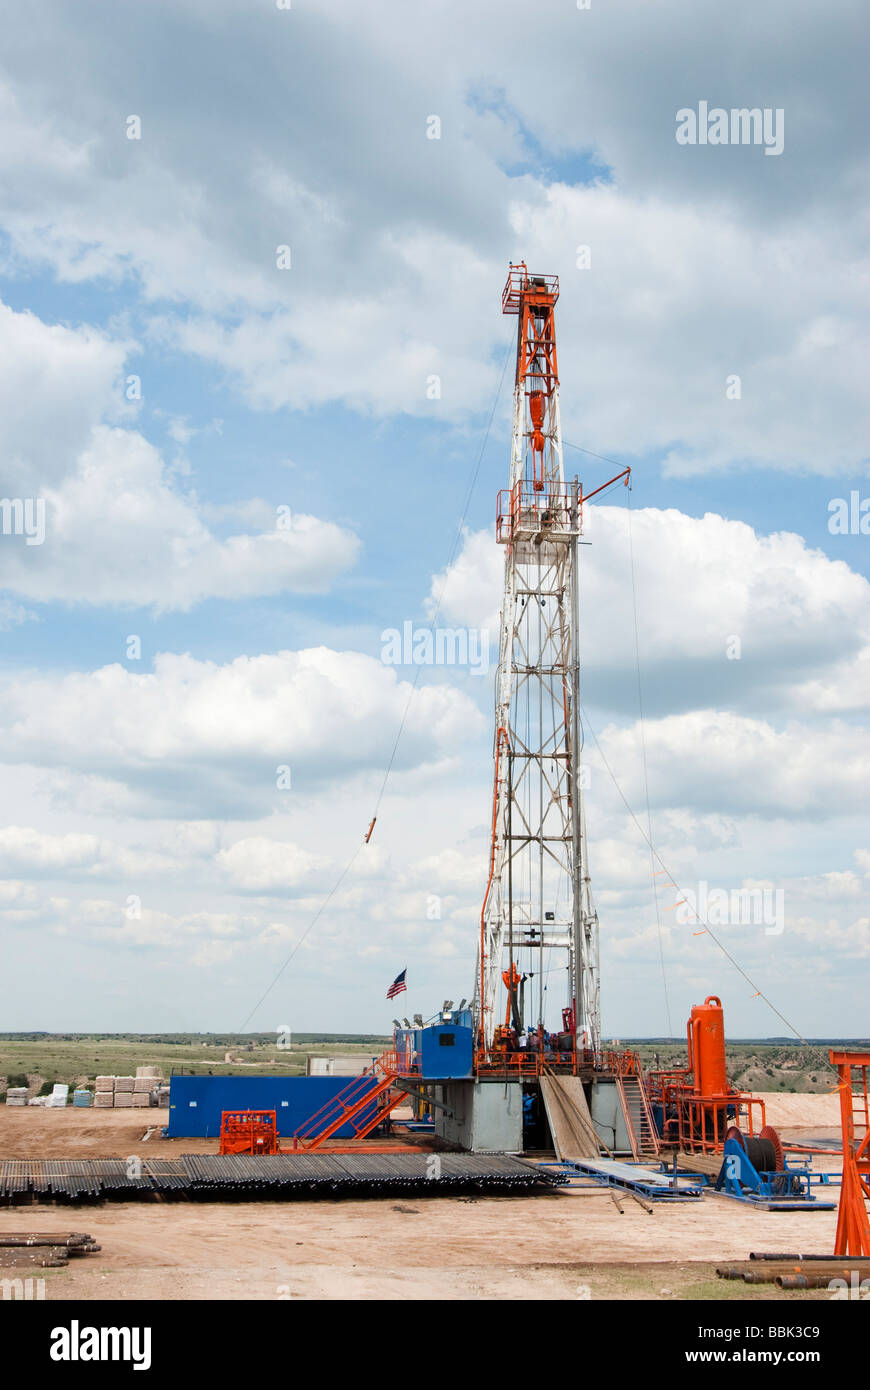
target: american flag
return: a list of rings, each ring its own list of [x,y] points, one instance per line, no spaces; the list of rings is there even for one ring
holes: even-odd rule
[[[389,1001],[393,999],[402,992],[406,991],[405,976],[406,978],[407,968],[399,974],[389,988],[386,997]]]

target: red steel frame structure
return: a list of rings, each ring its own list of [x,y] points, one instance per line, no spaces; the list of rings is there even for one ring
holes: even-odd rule
[[[764,1130],[766,1122],[765,1104],[761,1098],[734,1089],[727,1080],[724,1023],[721,1001],[717,996],[709,995],[701,1006],[695,1006],[687,1023],[688,1067],[650,1071],[648,1079],[649,1101],[662,1107],[664,1143],[677,1145],[682,1151],[705,1154],[722,1154],[728,1131],[743,1119],[749,1136]],[[704,1029],[704,1017],[709,1014],[716,1014],[717,1025],[714,1031]],[[760,1110],[760,1122],[756,1132],[755,1110]]]
[[[675,1143],[681,1151],[703,1154],[722,1154],[728,1130],[744,1121],[745,1131],[750,1136],[760,1132],[766,1125],[765,1104],[761,1098],[737,1091],[728,1091],[718,1095],[698,1095],[679,1073],[650,1073],[649,1094],[652,1104],[662,1104],[666,1118],[663,1140],[667,1144]],[[760,1109],[760,1124],[756,1124],[754,1109]],[[732,1106],[735,1114],[729,1116],[727,1112]]]
[[[277,1115],[276,1110],[237,1110],[222,1112],[219,1153],[224,1154],[274,1154],[278,1152]]]
[[[868,1073],[870,1069],[870,1052],[830,1050],[830,1061],[837,1069],[841,1112],[843,1172],[834,1255],[870,1257],[870,1220],[866,1204],[870,1197],[870,1097],[868,1093]]]

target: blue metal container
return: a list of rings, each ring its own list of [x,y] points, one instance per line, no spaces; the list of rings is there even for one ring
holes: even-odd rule
[[[361,1077],[305,1076],[281,1077],[257,1075],[239,1076],[225,1074],[205,1076],[171,1076],[167,1137],[217,1137],[220,1133],[222,1112],[228,1110],[259,1109],[276,1111],[278,1134],[283,1137],[290,1137],[323,1106],[350,1085],[361,1086]],[[355,1132],[349,1124],[336,1131],[335,1138],[352,1138]]]
[[[419,1076],[428,1080],[466,1079],[473,1075],[473,1038],[471,1010],[455,1010],[441,1015],[438,1020],[421,1026],[394,1029],[394,1045],[403,1074]]]
[[[420,1052],[421,1074],[425,1079],[463,1079],[473,1076],[473,1035],[471,1027],[446,1022],[433,1024],[420,1030]]]

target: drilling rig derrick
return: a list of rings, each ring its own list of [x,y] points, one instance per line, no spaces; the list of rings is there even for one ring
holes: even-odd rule
[[[578,556],[582,519],[584,496],[578,480],[564,482],[554,307],[559,297],[558,276],[530,275],[524,263],[511,265],[502,299],[502,311],[518,318],[509,488],[498,493],[496,540],[506,548],[495,715],[495,767],[489,876],[481,913],[474,1011],[479,1056],[483,1063],[511,1029],[500,1025],[500,1014],[543,1037],[549,1019],[561,1009],[561,1045],[575,1057],[600,1048],[598,920],[589,879],[581,770]],[[518,1018],[518,976],[526,976],[524,995],[527,1019]],[[508,989],[507,1010],[499,1006],[500,990]],[[602,487],[629,476],[628,468]]]

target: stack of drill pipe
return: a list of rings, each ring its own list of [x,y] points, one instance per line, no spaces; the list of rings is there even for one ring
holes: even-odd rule
[[[64,1247],[44,1246],[36,1249],[18,1248],[0,1248],[0,1269],[9,1269],[59,1267],[65,1267],[68,1262],[68,1250]]]
[[[297,1154],[266,1156],[242,1155],[184,1155],[182,1161],[190,1179],[192,1195],[217,1194],[226,1195],[293,1190],[294,1195],[321,1192],[336,1195],[352,1191],[433,1193],[448,1189],[526,1191],[564,1180],[505,1155],[439,1154],[437,1166],[426,1163],[433,1156],[398,1154],[325,1154]]]
[[[150,1182],[152,1190],[164,1193],[179,1191],[187,1191],[189,1184],[189,1180],[181,1164],[176,1159],[162,1159],[149,1157],[143,1164],[142,1173]]]
[[[6,1102],[7,1106],[26,1106],[28,1100],[29,1092],[27,1087],[10,1087],[6,1093]]]
[[[834,1279],[850,1280],[853,1272],[858,1271],[861,1278],[870,1276],[870,1261],[851,1257],[818,1256],[806,1261],[789,1258],[757,1260],[753,1265],[742,1264],[719,1267],[716,1271],[718,1277],[731,1280],[739,1280],[748,1284],[774,1284],[783,1288],[824,1288]]]
[[[867,1287],[870,1287],[870,1280],[866,1266],[857,1266],[848,1265],[835,1268],[826,1267],[825,1272],[817,1272],[808,1268],[799,1273],[778,1275],[773,1282],[782,1289],[814,1289],[827,1288],[836,1279],[850,1286],[856,1281],[860,1283],[867,1279]]]
[[[44,1170],[48,1181],[51,1194],[56,1200],[71,1201],[79,1201],[89,1198],[99,1198],[103,1188],[93,1171],[93,1163],[88,1160],[44,1160]]]
[[[841,1258],[833,1255],[815,1253],[787,1253],[750,1252],[749,1261],[806,1263],[807,1262],[829,1262]],[[865,1264],[870,1266],[870,1256],[849,1256],[851,1263]]]
[[[75,1253],[92,1253],[101,1249],[89,1234],[77,1232],[62,1233],[28,1232],[0,1233],[0,1248],[61,1247]]]
[[[363,1151],[347,1154],[325,1152],[269,1155],[186,1155],[174,1160],[148,1159],[131,1165],[124,1159],[0,1160],[0,1199],[10,1202],[25,1200],[33,1194],[63,1202],[130,1198],[171,1191],[195,1198],[249,1198],[257,1194],[272,1197],[338,1196],[362,1193],[411,1193],[434,1196],[441,1192],[539,1192],[565,1181],[563,1174],[550,1173],[509,1155],[370,1153]]]
[[[14,1202],[30,1190],[29,1183],[24,1173],[22,1163],[17,1160],[5,1160],[0,1165],[0,1195],[6,1202]]]
[[[42,1267],[62,1267],[66,1265],[70,1256],[80,1256],[96,1252],[101,1248],[90,1235],[75,1232],[63,1234],[32,1232],[0,1236],[0,1268],[10,1268],[31,1266]]]

